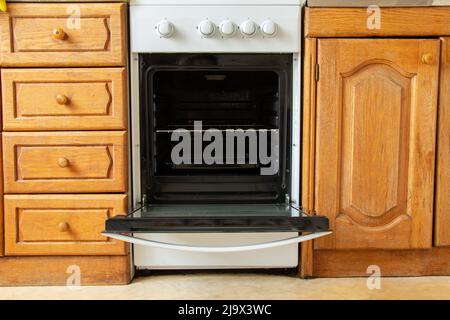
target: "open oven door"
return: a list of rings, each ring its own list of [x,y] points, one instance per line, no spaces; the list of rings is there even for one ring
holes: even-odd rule
[[[170,205],[158,204],[144,206],[134,210],[125,216],[116,216],[106,221],[105,236],[135,244],[158,248],[197,252],[233,252],[257,250],[289,245],[314,239],[330,234],[328,218],[321,216],[310,216],[292,206],[284,204],[232,204]],[[181,244],[160,242],[139,237],[138,233],[257,233],[264,233],[298,233],[298,236],[284,239],[260,243],[242,244],[235,246],[206,246],[198,245],[194,246]]]

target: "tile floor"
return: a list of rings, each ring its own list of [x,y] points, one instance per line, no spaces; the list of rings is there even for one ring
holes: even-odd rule
[[[368,290],[366,278],[314,279],[304,280],[291,276],[254,273],[206,273],[180,274],[161,274],[152,276],[136,278],[131,285],[123,286],[69,288],[65,287],[0,287],[0,300],[9,299],[155,299],[300,299],[446,299],[450,300],[450,277],[387,278],[381,278],[381,289]]]

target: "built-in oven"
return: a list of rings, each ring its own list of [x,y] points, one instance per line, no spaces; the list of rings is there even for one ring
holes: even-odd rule
[[[132,58],[131,65],[131,178],[132,192],[129,214],[107,219],[105,235],[134,244],[134,265],[142,269],[160,269],[294,267],[298,265],[298,243],[329,234],[328,218],[320,216],[309,216],[302,212],[300,201],[301,131],[300,84],[300,67],[298,41],[286,28],[293,23],[297,25],[298,15],[285,7],[270,6],[246,8],[245,16],[257,8],[256,16],[267,17],[268,11],[279,11],[280,16],[286,15],[285,25],[276,25],[277,38],[269,36],[266,44],[276,47],[253,50],[243,50],[245,40],[260,40],[263,29],[257,28],[255,38],[242,36],[226,36],[213,21],[214,16],[222,17],[221,27],[231,21],[227,13],[236,12],[237,7],[195,7],[195,14],[209,14],[201,24],[194,26],[183,15],[190,9],[173,6],[169,9],[131,4],[131,21]],[[213,25],[212,36],[205,36],[205,20]],[[245,25],[238,26],[233,23],[236,33],[244,34]],[[191,43],[184,45],[193,31],[198,37]],[[156,32],[149,35],[141,30],[150,30],[149,23]],[[204,41],[198,46],[192,44],[199,40]],[[276,50],[277,44],[281,52],[269,52]]]

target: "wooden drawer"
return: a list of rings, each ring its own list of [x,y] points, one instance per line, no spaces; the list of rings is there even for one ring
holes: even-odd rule
[[[126,213],[127,199],[126,195],[111,194],[110,195],[5,195],[5,255],[122,255],[127,253],[126,246],[122,241],[118,241],[102,236],[101,233],[104,229],[105,220],[109,217]]]
[[[126,35],[125,12],[126,4],[117,3],[99,4],[94,3],[84,4],[34,4],[8,4],[8,12],[0,14],[0,49],[1,65],[6,66],[124,66],[126,54]]]
[[[127,120],[126,113],[126,73],[124,68],[108,68],[104,69],[2,69],[3,128],[10,131],[23,130],[86,130],[125,129]]]
[[[55,132],[3,133],[5,193],[54,193],[125,192],[127,184],[127,147],[126,132],[120,131],[113,131],[109,132]]]

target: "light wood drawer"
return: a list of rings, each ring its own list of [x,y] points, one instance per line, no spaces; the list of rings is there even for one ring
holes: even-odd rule
[[[127,147],[126,132],[121,131],[95,132],[55,132],[3,133],[4,169],[5,193],[54,193],[125,192],[127,184]]]
[[[104,229],[105,220],[109,217],[126,213],[127,199],[126,195],[110,194],[112,195],[5,195],[5,255],[121,255],[126,254],[126,245],[122,242],[102,236],[101,233]]]
[[[127,120],[126,113],[126,73],[124,68],[107,68],[105,69],[3,69],[1,73],[3,109],[3,128],[10,131],[23,130],[88,130],[125,129]]]
[[[2,66],[124,66],[126,54],[125,33],[126,35],[125,12],[126,4],[117,3],[99,4],[94,3],[84,4],[52,4],[8,4],[8,12],[0,14],[0,54]]]

